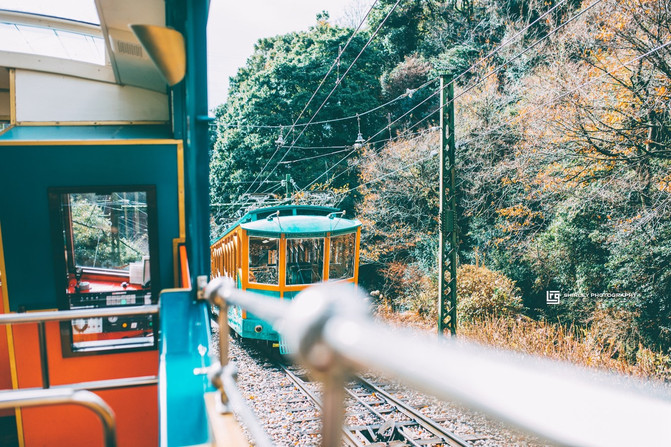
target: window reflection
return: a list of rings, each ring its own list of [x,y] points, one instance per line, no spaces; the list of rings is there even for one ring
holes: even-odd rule
[[[356,234],[352,233],[343,235],[331,237],[330,242],[329,278],[330,280],[352,278],[354,275],[354,266],[355,250]]]
[[[304,239],[287,239],[287,254],[286,285],[307,284],[315,283],[322,280],[323,266],[324,238],[308,238]]]
[[[278,253],[278,239],[254,237],[249,237],[249,274],[248,278],[249,282],[264,284],[278,285],[278,261],[279,257]]]

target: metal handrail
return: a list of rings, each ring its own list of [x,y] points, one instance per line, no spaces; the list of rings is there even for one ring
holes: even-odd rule
[[[222,309],[220,316],[221,365],[226,365],[228,349],[226,310],[228,305],[240,306],[271,324],[281,335],[300,360],[325,381],[322,445],[335,447],[340,445],[343,404],[342,386],[348,373],[364,368],[395,377],[407,385],[446,400],[455,400],[515,425],[560,445],[582,445],[611,447],[637,445],[664,445],[671,437],[671,395],[660,386],[626,377],[598,372],[567,364],[520,354],[508,353],[457,340],[423,336],[407,331],[392,329],[369,319],[363,294],[349,287],[336,284],[317,285],[304,291],[289,303],[236,289],[230,280],[218,277],[207,286],[204,296]],[[222,399],[227,397],[223,386]]]
[[[0,325],[5,324],[34,323],[38,323],[50,321],[65,321],[86,318],[91,318],[115,316],[146,315],[159,313],[159,305],[141,305],[139,306],[127,306],[100,308],[94,308],[67,310],[51,311],[42,311],[23,313],[0,314]]]
[[[49,373],[46,342],[45,322],[54,321],[67,321],[84,318],[99,318],[113,316],[148,315],[159,313],[159,305],[141,305],[139,306],[127,306],[103,308],[94,308],[52,311],[41,311],[26,313],[0,314],[0,325],[17,324],[37,323],[40,358],[42,370],[42,384],[44,389],[51,388]],[[91,382],[92,389],[107,389],[140,386],[158,383],[157,377],[145,377],[121,379],[114,379],[107,381]],[[71,385],[80,388],[77,384]]]
[[[67,404],[74,404],[86,407],[94,412],[99,418],[102,424],[104,432],[104,445],[107,447],[116,447],[117,443],[116,434],[116,424],[114,412],[105,401],[95,394],[89,391],[76,390],[72,389],[45,389],[41,390],[22,390],[0,391],[0,410],[17,408]]]

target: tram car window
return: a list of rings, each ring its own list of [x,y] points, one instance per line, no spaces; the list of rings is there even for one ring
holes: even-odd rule
[[[324,238],[308,238],[306,239],[287,239],[287,261],[286,259],[287,276],[286,281],[288,285],[306,284],[310,284],[322,281],[324,248]]]
[[[355,232],[343,235],[330,237],[330,242],[329,279],[332,280],[353,278],[354,274],[355,249],[356,237]]]
[[[152,292],[152,278],[158,277],[154,244],[156,230],[155,207],[155,189],[151,187],[105,187],[91,190],[77,189],[49,188],[49,199],[52,222],[58,284],[57,288],[60,292],[59,307],[66,310],[75,309],[148,305],[156,301]],[[61,331],[64,356],[104,351],[155,348],[154,318],[149,315],[80,319],[62,323]]]
[[[249,281],[253,283],[264,284],[278,285],[279,278],[278,271],[278,249],[279,251],[278,239],[253,237],[249,237]]]

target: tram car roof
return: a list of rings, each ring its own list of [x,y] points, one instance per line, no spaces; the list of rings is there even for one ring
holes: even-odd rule
[[[284,205],[257,209],[249,212],[225,231],[223,237],[239,226],[252,236],[278,237],[282,234],[289,238],[308,237],[324,237],[328,234],[335,235],[353,232],[362,225],[358,219],[348,219],[343,217],[344,212],[336,208],[331,207],[300,205]]]

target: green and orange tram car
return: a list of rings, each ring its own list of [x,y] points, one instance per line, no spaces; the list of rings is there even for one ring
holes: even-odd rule
[[[211,245],[211,270],[213,278],[222,276],[232,278],[240,289],[288,301],[312,284],[324,281],[357,284],[358,279],[361,221],[345,218],[344,213],[336,208],[317,206],[286,205],[259,209],[249,212],[225,231],[223,235]],[[244,338],[264,341],[276,347],[280,341],[278,335],[269,324],[238,307],[232,306],[228,312],[229,325],[236,334]]]

